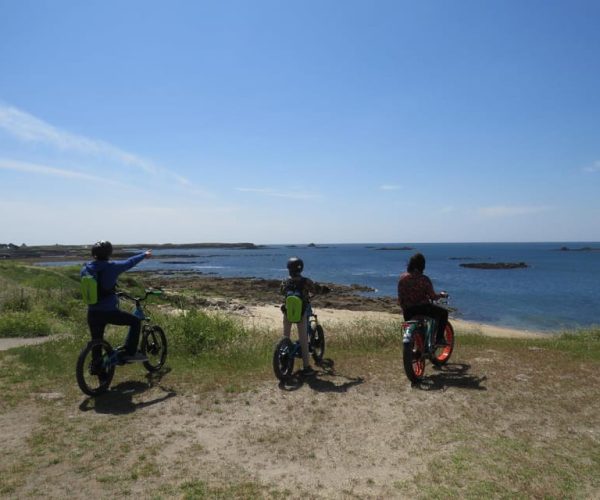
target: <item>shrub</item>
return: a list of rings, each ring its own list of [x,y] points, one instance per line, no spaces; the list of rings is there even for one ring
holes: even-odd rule
[[[36,311],[32,312],[9,312],[0,314],[0,338],[15,337],[33,337],[46,336],[52,333],[52,327],[46,315],[41,312]]]
[[[192,310],[179,316],[166,318],[160,323],[164,323],[169,335],[173,340],[172,344],[182,350],[191,354],[197,354],[209,350],[225,349],[239,342],[248,340],[250,334],[240,323],[230,318],[220,315],[210,316],[196,310]]]
[[[11,312],[17,312],[19,311],[24,312],[31,311],[32,307],[32,301],[30,295],[25,293],[24,289],[17,290],[13,289],[11,292],[0,298],[0,311]]]
[[[81,300],[69,299],[52,299],[45,302],[44,305],[44,309],[58,319],[69,320],[75,320],[80,321],[85,317],[86,309]]]

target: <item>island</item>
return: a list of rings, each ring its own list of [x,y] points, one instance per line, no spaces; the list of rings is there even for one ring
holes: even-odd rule
[[[567,252],[600,252],[600,247],[589,247],[589,246],[578,248],[571,248],[564,246],[560,248],[556,251]]]
[[[414,250],[414,248],[409,246],[404,246],[400,247],[383,247],[375,248],[376,251],[407,251]]]
[[[525,268],[529,267],[525,262],[511,263],[498,262],[496,263],[461,263],[459,267],[478,269],[491,269],[495,270],[514,269]]]

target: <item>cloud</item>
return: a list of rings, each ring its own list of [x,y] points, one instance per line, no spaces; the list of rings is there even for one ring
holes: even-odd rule
[[[81,172],[57,168],[45,165],[36,164],[32,163],[20,162],[12,160],[0,158],[0,169],[37,174],[68,179],[106,184],[119,185],[121,184],[112,180],[91,175]]]
[[[399,185],[385,184],[379,187],[380,190],[387,191],[394,191],[402,189],[402,186]]]
[[[192,185],[187,179],[176,173],[157,165],[146,159],[118,148],[106,142],[71,133],[51,125],[30,114],[13,107],[0,103],[0,128],[17,139],[24,142],[45,144],[61,151],[70,152],[99,157],[115,162],[125,166],[137,168],[154,175],[162,174],[170,176],[179,184],[187,187]]]
[[[277,197],[302,200],[319,198],[321,196],[314,193],[304,192],[291,192],[279,191],[267,188],[251,188],[239,187],[234,189],[240,192],[260,194],[266,196]]]
[[[504,206],[496,206],[482,207],[477,210],[479,214],[485,217],[509,217],[541,213],[552,209],[551,207],[545,206]]]
[[[593,165],[588,166],[583,169],[584,171],[589,173],[600,172],[600,160],[596,161],[592,164]]]

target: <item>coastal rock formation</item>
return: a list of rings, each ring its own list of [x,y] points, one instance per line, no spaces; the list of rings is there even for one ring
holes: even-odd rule
[[[250,277],[244,278],[231,278],[213,277],[197,273],[176,271],[164,272],[153,272],[133,271],[132,276],[137,274],[149,277],[153,286],[160,286],[175,294],[183,292],[195,305],[226,308],[236,307],[240,304],[249,305],[262,305],[269,304],[277,306],[283,301],[280,291],[281,280]],[[356,284],[346,285],[327,283],[331,290],[329,294],[316,295],[311,301],[316,308],[323,308],[399,312],[399,307],[394,297],[377,297],[366,295],[375,290],[370,287]],[[226,306],[219,302],[225,301]]]
[[[375,248],[375,250],[380,251],[409,251],[415,249],[412,247],[407,246],[403,246],[401,247],[383,247]]]
[[[568,251],[575,252],[600,252],[600,248],[592,247],[571,248],[564,246],[560,248],[559,247],[558,251],[565,252],[570,252]]]
[[[510,269],[525,268],[529,267],[525,262],[511,263],[497,262],[499,263],[462,263],[458,265],[465,268],[484,269]]]

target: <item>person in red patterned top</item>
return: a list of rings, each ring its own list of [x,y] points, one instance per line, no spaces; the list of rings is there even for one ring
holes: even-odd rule
[[[448,313],[446,309],[432,304],[432,301],[448,296],[445,292],[437,293],[434,290],[433,285],[429,277],[423,274],[425,267],[425,258],[420,252],[411,257],[407,267],[407,271],[400,276],[398,283],[398,302],[402,309],[405,320],[409,320],[418,315],[426,316],[435,319],[437,326],[436,344],[441,345],[446,345],[444,337],[444,333],[448,318]]]

